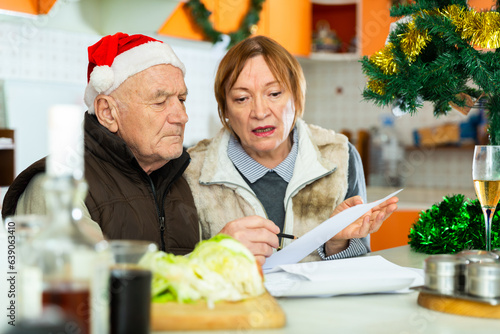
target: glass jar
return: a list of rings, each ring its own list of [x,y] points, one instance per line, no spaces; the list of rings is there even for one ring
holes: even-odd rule
[[[75,203],[87,189],[84,181],[77,181],[69,177],[48,177],[45,181],[48,225],[33,241],[33,247],[36,251],[36,263],[42,274],[42,307],[56,307],[61,309],[66,315],[71,326],[82,330],[82,334],[90,334],[90,291],[92,272],[92,264],[96,257],[95,244],[88,239],[77,227],[73,215],[79,216]]]
[[[33,260],[33,255],[36,251],[32,248],[32,240],[46,225],[46,216],[31,214],[29,215],[18,215],[6,217],[5,222],[5,228],[8,237],[7,252],[7,257],[9,265],[7,279],[17,282],[15,292],[10,296],[15,298],[15,322],[26,320],[32,320],[38,318],[41,314],[41,271]]]

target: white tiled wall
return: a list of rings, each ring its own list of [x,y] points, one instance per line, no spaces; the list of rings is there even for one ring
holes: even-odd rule
[[[378,124],[378,119],[383,112],[388,112],[389,109],[384,110],[376,107],[369,103],[363,102],[361,93],[364,85],[364,79],[360,71],[361,67],[356,61],[319,62],[305,61],[301,61],[306,78],[307,86],[306,107],[304,115],[304,119],[309,122],[313,123],[339,131],[343,129],[348,129],[354,132],[361,128],[369,128],[370,126]]]
[[[93,34],[73,33],[25,24],[16,24],[4,22],[0,24],[0,80],[4,80],[8,86],[9,80],[30,82],[30,87],[37,83],[45,88],[52,83],[58,85],[63,84],[81,87],[81,97],[86,83],[87,55],[86,48],[101,37]],[[390,112],[390,108],[380,108],[369,102],[363,101],[361,95],[366,79],[361,71],[361,64],[356,61],[319,61],[301,60],[308,84],[306,108],[304,117],[306,121],[339,131],[349,128],[355,136],[357,131],[379,125],[381,115]],[[185,145],[192,145],[201,139],[213,136],[220,127],[213,90],[213,81],[217,65],[222,53],[204,43],[190,44],[168,40],[187,67],[186,81],[189,91],[188,101],[186,105],[190,119],[186,129]],[[441,150],[420,154],[416,151],[408,152],[404,163],[408,165],[404,175],[406,186],[462,188],[471,186],[470,173],[471,152],[460,150]],[[412,145],[412,132],[415,128],[434,125],[463,118],[459,113],[453,113],[438,120],[433,117],[431,106],[427,105],[414,116],[405,116],[396,120],[396,128],[399,138],[404,145]],[[14,113],[23,113],[28,121],[31,113],[43,113],[47,111],[39,108],[35,106],[21,110],[7,110],[7,115]],[[32,140],[46,136],[46,130],[41,126],[38,132],[29,134]],[[30,147],[17,147],[17,151],[29,152]],[[30,92],[26,90],[26,99],[30,98]]]
[[[186,67],[186,75],[185,79],[188,90],[188,98],[186,104],[189,120],[186,126],[185,135],[185,145],[190,146],[202,139],[213,137],[217,131],[221,126],[217,111],[217,106],[213,91],[213,85],[217,66],[221,56],[219,52],[214,52],[210,49],[198,50],[188,47],[177,45],[172,45],[175,51]]]
[[[40,28],[27,24],[15,24],[3,22],[0,26],[0,60],[0,78],[4,79],[29,80],[51,82],[83,84],[85,80],[87,64],[86,47],[98,41],[98,36],[65,32]]]

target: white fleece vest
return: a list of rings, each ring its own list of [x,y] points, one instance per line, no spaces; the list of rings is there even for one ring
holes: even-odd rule
[[[286,214],[284,228],[282,232],[295,235],[299,237],[329,218],[335,207],[343,201],[347,191],[348,179],[348,141],[345,136],[313,125],[308,125],[299,118],[296,123],[299,136],[299,148],[293,176],[287,188],[284,204]],[[202,141],[188,151],[192,160],[184,175],[191,188],[202,227],[202,238],[207,239],[217,234],[230,221],[247,216],[254,215],[266,216],[264,208],[251,189],[239,174],[227,155],[227,147],[230,133],[223,129],[212,139]],[[315,261],[321,258],[314,251],[303,261]],[[291,241],[285,239],[285,245]]]

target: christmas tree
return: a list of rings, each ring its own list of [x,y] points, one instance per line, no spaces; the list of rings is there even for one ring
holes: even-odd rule
[[[416,0],[409,4],[393,6],[391,10],[391,17],[400,17],[389,34],[386,45],[374,55],[361,59],[363,71],[368,77],[368,82],[363,94],[364,98],[382,106],[390,105],[399,108],[403,113],[415,114],[425,101],[433,102],[435,116],[446,115],[451,109],[451,105],[465,113],[471,108],[475,100],[485,97],[487,111],[489,140],[491,145],[500,145],[500,11],[500,0],[496,1],[496,10],[481,12],[469,7],[466,0]],[[454,253],[467,248],[484,248],[483,216],[480,204],[477,200],[465,200],[464,195],[454,195],[433,206],[428,211],[422,212],[410,231],[409,243],[414,251],[428,253]],[[498,207],[492,222],[492,244],[497,248],[500,244],[499,225],[500,216]]]
[[[473,100],[484,97],[486,102],[489,138],[491,144],[500,146],[500,51],[500,11],[500,0],[496,1],[496,10],[481,12],[469,7],[466,0],[415,0],[411,4],[392,6],[391,17],[402,17],[390,33],[385,47],[370,57],[365,57],[361,60],[363,71],[368,76],[368,83],[363,93],[364,98],[382,106],[390,105],[398,108],[405,113],[414,114],[426,100],[433,103],[435,116],[446,115],[451,109],[450,103],[465,110],[470,109]]]

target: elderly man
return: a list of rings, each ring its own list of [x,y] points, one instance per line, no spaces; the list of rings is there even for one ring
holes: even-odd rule
[[[85,102],[88,108],[84,121],[85,137],[85,177],[90,189],[83,205],[85,216],[80,225],[100,237],[112,239],[137,239],[154,241],[163,250],[177,254],[185,254],[191,251],[200,239],[198,217],[190,189],[182,175],[191,160],[183,147],[183,137],[185,125],[188,119],[184,103],[187,96],[187,89],[184,81],[185,67],[167,44],[146,36],[119,33],[104,38],[89,48],[88,84],[85,93]],[[14,214],[33,213],[43,214],[45,210],[42,175],[45,170],[45,158],[29,167],[18,176],[5,196],[2,212],[3,217]]]

